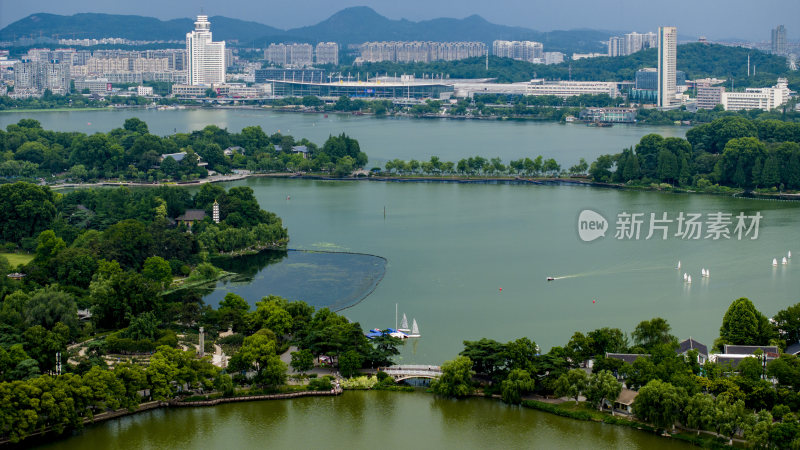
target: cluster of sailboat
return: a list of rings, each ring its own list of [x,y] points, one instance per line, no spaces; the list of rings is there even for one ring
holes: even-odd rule
[[[791,260],[791,251],[788,251],[786,256],[783,256],[782,259],[781,264],[783,265],[787,265],[789,261],[790,258]],[[772,267],[778,266],[778,262],[777,258],[773,258],[772,263]]]
[[[407,317],[405,313],[402,316],[402,320],[399,326],[397,324],[397,305],[396,307],[396,317],[395,324],[396,328],[388,328],[384,330],[376,328],[372,329],[367,333],[365,334],[367,338],[372,339],[380,336],[389,335],[389,336],[401,339],[413,338],[417,338],[421,337],[416,319],[412,318],[412,326],[409,328]]]
[[[791,251],[788,251],[786,255],[782,257],[780,264],[783,265],[787,265],[792,256]],[[691,275],[684,271],[683,276],[684,282],[689,284],[692,283],[692,279]],[[710,278],[710,270],[703,268],[701,270],[701,276],[704,278]],[[772,263],[772,267],[777,267],[779,264],[778,258],[773,258]],[[677,270],[681,270],[681,261],[678,261],[676,268]]]
[[[684,282],[688,284],[692,284],[692,279],[691,275],[686,272],[684,272],[683,277]],[[710,270],[706,269],[707,268],[702,268],[701,271],[701,277],[705,278],[709,278],[710,276]],[[678,263],[676,269],[679,270],[681,269],[681,261],[678,261]]]

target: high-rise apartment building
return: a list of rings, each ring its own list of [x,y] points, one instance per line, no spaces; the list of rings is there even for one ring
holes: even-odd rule
[[[786,30],[784,25],[779,25],[774,29],[772,30],[771,37],[771,49],[772,53],[777,54],[787,54],[786,34]]]
[[[225,41],[213,42],[207,15],[199,15],[195,24],[195,30],[186,34],[187,72],[187,82],[191,85],[202,85],[221,84],[225,82]]]
[[[29,90],[41,93],[45,90],[49,90],[55,94],[64,94],[68,92],[70,84],[70,66],[53,60],[52,62],[33,61],[19,62],[14,65],[15,83],[15,89]]]
[[[361,44],[360,48],[362,61],[369,62],[389,61],[396,62],[427,62],[439,60],[450,61],[486,55],[487,49],[485,44],[480,42],[442,42],[401,41],[397,42],[368,42]]]
[[[279,65],[290,65],[300,67],[311,66],[313,63],[313,47],[309,44],[301,44],[297,43],[287,44],[271,44],[265,51],[265,58],[269,63]]]
[[[337,43],[333,42],[321,42],[316,45],[315,54],[316,52],[316,58],[315,60],[317,64],[329,64],[338,65],[339,58],[338,57],[339,47]]]
[[[617,36],[613,36],[609,38],[608,45],[608,56],[610,57],[625,56],[624,49],[624,42],[623,38]]]
[[[676,61],[677,39],[677,27],[659,27],[658,32],[658,68],[657,105],[660,107],[669,107],[673,104],[676,94]]]
[[[647,49],[657,47],[658,43],[657,34],[652,32],[644,33],[631,32],[621,36],[611,36],[608,42],[608,56],[626,56]]]
[[[496,56],[509,58],[531,62],[535,59],[543,57],[543,44],[535,41],[511,41],[495,40],[493,43],[493,54]]]

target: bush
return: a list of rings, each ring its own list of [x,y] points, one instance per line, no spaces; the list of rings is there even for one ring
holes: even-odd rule
[[[343,389],[360,390],[367,390],[372,388],[378,384],[378,379],[375,377],[360,376],[355,378],[346,379],[342,381],[341,385]]]
[[[326,376],[320,379],[311,379],[307,387],[308,391],[330,391],[333,387],[331,381],[331,376]]]
[[[190,275],[189,278],[194,281],[208,280],[212,280],[216,279],[219,273],[219,269],[209,263],[200,263]]]

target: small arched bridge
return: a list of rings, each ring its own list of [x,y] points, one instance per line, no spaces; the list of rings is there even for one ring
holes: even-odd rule
[[[379,369],[380,372],[383,372],[390,376],[396,381],[400,381],[413,378],[425,378],[432,379],[440,377],[442,374],[441,367],[428,365],[395,365],[397,366],[384,367]]]

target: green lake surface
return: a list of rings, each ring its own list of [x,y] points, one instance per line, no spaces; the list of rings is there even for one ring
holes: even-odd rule
[[[572,449],[666,449],[691,448],[688,444],[629,428],[574,420],[523,408],[507,406],[498,401],[478,398],[460,401],[440,399],[426,393],[412,393],[349,391],[338,397],[311,397],[282,401],[268,401],[225,404],[210,408],[161,409],[89,427],[80,434],[43,447],[49,449],[190,449],[255,448],[298,449],[372,449],[384,447],[426,449],[459,448],[464,449],[513,448]]]

